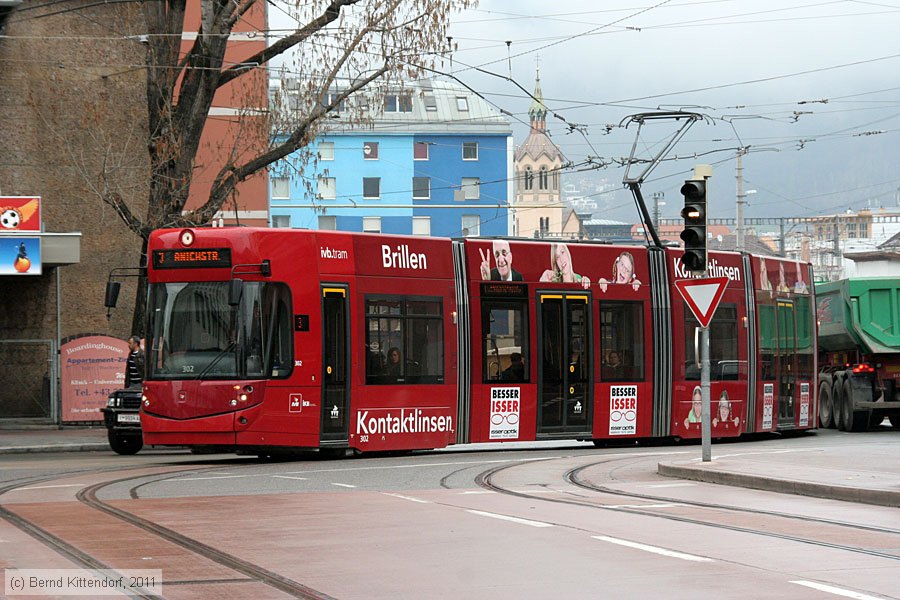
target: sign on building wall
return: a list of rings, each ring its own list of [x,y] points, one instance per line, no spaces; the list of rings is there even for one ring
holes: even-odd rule
[[[0,275],[42,275],[41,250],[41,239],[37,237],[27,237],[15,235],[0,235]]]
[[[41,232],[41,226],[40,197],[16,197],[0,196],[0,233],[19,232]]]
[[[111,392],[124,387],[125,368],[129,351],[127,341],[107,336],[93,336],[89,335],[71,340],[62,346],[60,352],[61,387],[62,421],[103,421],[103,415],[99,409],[107,404],[108,397]]]

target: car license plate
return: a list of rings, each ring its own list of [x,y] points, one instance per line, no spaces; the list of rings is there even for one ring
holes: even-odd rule
[[[140,423],[140,414],[119,414],[117,417],[117,422],[122,423]]]

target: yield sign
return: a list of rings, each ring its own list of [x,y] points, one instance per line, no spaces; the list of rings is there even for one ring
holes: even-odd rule
[[[708,327],[727,286],[729,280],[723,276],[715,278],[683,279],[674,281],[676,287],[698,321],[703,328]]]

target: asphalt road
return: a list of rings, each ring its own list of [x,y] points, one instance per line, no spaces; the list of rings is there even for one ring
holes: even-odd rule
[[[598,448],[583,444],[543,445],[519,451],[448,451],[350,459],[261,462],[254,458],[148,450],[129,458],[106,453],[7,455],[0,460],[0,504],[0,564],[5,568],[50,568],[59,564],[61,550],[16,526],[16,518],[28,521],[113,568],[161,568],[165,598],[209,597],[215,587],[216,597],[253,597],[416,598],[883,598],[900,598],[900,523],[896,509],[774,493],[662,477],[655,472],[659,461],[700,455],[699,445]],[[844,445],[849,453],[872,438],[823,432],[815,436],[714,445],[714,454],[813,453],[824,445]],[[218,553],[188,574],[180,571],[188,561],[169,546],[214,548]],[[166,538],[109,516],[117,511],[161,527]],[[271,573],[298,585],[279,588]],[[96,507],[108,507],[108,514],[96,517]],[[226,566],[238,574],[220,574]],[[221,555],[240,560],[229,564]]]

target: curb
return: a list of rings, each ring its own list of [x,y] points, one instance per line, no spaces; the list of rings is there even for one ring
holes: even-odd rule
[[[776,492],[793,494],[828,499],[892,507],[900,507],[900,492],[880,489],[867,489],[827,484],[782,479],[725,471],[719,471],[669,463],[658,463],[658,474],[669,477]]]
[[[82,444],[39,445],[0,448],[0,455],[7,454],[45,453],[52,452],[71,452],[94,451],[112,451],[108,443],[84,443]]]

